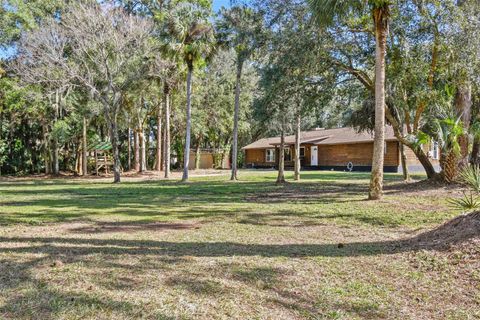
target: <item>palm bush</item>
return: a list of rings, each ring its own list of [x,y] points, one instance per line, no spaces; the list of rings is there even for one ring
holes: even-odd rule
[[[459,175],[460,181],[470,188],[470,193],[463,192],[463,197],[458,199],[451,199],[450,202],[454,207],[460,209],[464,212],[472,211],[480,208],[480,167],[472,165],[467,167],[463,169]]]
[[[480,167],[475,165],[471,165],[462,170],[460,174],[460,181],[466,184],[466,185],[477,193],[480,193]]]

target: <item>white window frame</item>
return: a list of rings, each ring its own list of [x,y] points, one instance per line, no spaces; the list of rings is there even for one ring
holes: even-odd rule
[[[434,141],[433,140],[431,147],[431,149],[432,159],[437,160],[439,159],[439,147],[438,142]]]
[[[275,149],[271,148],[272,149],[266,149],[265,154],[265,158],[266,162],[275,162]],[[269,151],[273,152],[271,154],[271,161],[269,158]]]

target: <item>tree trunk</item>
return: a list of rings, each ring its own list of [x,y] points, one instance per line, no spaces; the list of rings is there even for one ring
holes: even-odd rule
[[[110,115],[107,114],[107,121],[109,122],[110,136],[112,147],[113,159],[114,183],[120,183],[121,178],[120,177],[121,165],[120,160],[119,145],[118,130],[116,121],[116,115],[113,115],[110,119]],[[106,153],[105,156],[106,158]]]
[[[473,165],[480,165],[480,139],[479,137],[475,137],[473,144],[472,149],[470,160],[470,163]]]
[[[53,174],[55,175],[59,175],[59,153],[57,139],[54,137],[52,140],[52,154],[53,170]]]
[[[414,152],[417,158],[422,165],[427,175],[428,179],[437,179],[438,175],[433,166],[430,160],[423,150],[422,148],[417,148],[410,142],[404,138],[403,133],[403,128],[399,125],[397,121],[393,116],[388,107],[386,110],[386,115],[393,128],[395,137],[399,140],[400,143],[409,148]]]
[[[446,154],[442,153],[440,159],[440,163],[442,170],[442,177],[445,182],[450,183],[454,182],[456,180],[458,172],[458,158],[459,158],[455,153],[454,151],[450,151]]]
[[[131,169],[131,129],[132,128],[128,127],[127,136],[127,145],[128,151],[127,158],[128,156],[127,162],[127,167],[129,172]]]
[[[162,169],[162,116],[161,103],[159,106],[157,118],[157,134],[156,149],[157,153],[156,158],[156,170],[160,172]]]
[[[410,181],[410,175],[409,173],[407,159],[405,151],[405,146],[401,143],[399,141],[400,153],[401,158],[402,172],[404,181]]]
[[[59,172],[59,157],[58,142],[57,138],[53,134],[52,137],[52,154],[53,170],[53,174],[58,176]],[[55,107],[54,105],[55,111],[55,115],[53,124],[55,125],[56,124],[59,117],[59,102],[60,104],[59,92],[60,91],[56,90],[55,95]]]
[[[408,167],[407,159],[405,151],[405,145],[401,142],[399,140],[399,147],[401,160],[402,170],[403,177],[404,181],[410,181],[410,177]],[[404,133],[404,128],[402,126],[401,131],[402,137]]]
[[[136,172],[139,172],[140,170],[140,150],[139,137],[138,130],[135,129],[134,132],[134,167]]]
[[[283,128],[281,134],[281,139],[280,143],[278,161],[278,174],[276,183],[285,183],[284,168],[285,161],[284,160],[284,152],[285,134]]]
[[[195,159],[195,170],[199,170],[200,168],[201,156],[200,147],[200,143],[198,143],[196,148]]]
[[[385,132],[385,66],[386,40],[388,32],[388,5],[375,9],[373,13],[374,17],[376,42],[375,67],[375,131],[373,152],[371,177],[369,195],[369,200],[376,200],[381,199],[383,190],[383,176],[384,154]]]
[[[82,152],[81,150],[77,150],[76,156],[76,164],[75,168],[77,175],[81,176],[82,174],[83,176],[83,163]]]
[[[472,89],[470,83],[464,82],[458,86],[457,91],[455,97],[455,106],[457,113],[461,120],[464,128],[467,133],[470,127],[472,102],[471,91]],[[469,138],[468,134],[463,134],[459,136],[458,140],[460,147],[460,155],[459,160],[458,167],[461,168],[468,166],[469,160]]]
[[[234,122],[233,135],[232,158],[232,162],[231,166],[232,166],[231,176],[230,180],[237,180],[238,150],[238,131],[239,113],[240,103],[241,83],[241,79],[243,64],[243,59],[237,56],[237,64],[236,85],[235,90],[234,113]]]
[[[88,171],[87,162],[87,121],[86,117],[83,117],[83,125],[82,154],[82,175],[85,176],[88,174],[87,169]]]
[[[165,94],[165,124],[164,128],[165,132],[164,137],[165,141],[164,146],[164,168],[165,178],[169,178],[170,176],[170,120],[170,101],[169,103],[170,94],[168,84],[165,84],[164,92]]]
[[[47,175],[51,173],[50,156],[49,147],[49,140],[47,130],[47,128],[45,124],[43,124],[42,127],[44,143],[44,148],[43,153],[44,151],[44,156],[45,174],[47,174]]]
[[[188,67],[187,82],[187,95],[186,118],[186,134],[185,139],[184,160],[184,164],[182,181],[188,181],[189,175],[189,158],[190,154],[191,132],[191,87],[192,83],[193,65],[190,63]]]
[[[301,124],[301,118],[300,111],[297,115],[296,123],[295,138],[295,159],[294,168],[294,180],[298,181],[300,178],[301,163],[300,158],[300,144]]]
[[[142,129],[139,130],[139,134],[140,154],[140,170],[138,171],[142,172],[146,171],[146,154],[145,141],[144,130]]]

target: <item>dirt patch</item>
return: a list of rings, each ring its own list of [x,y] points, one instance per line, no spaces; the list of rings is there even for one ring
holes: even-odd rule
[[[62,180],[68,181],[69,180],[75,181],[79,180],[86,181],[97,181],[114,179],[112,173],[107,174],[101,173],[98,177],[92,173],[86,176],[79,176],[71,172],[60,172],[60,175],[41,174],[37,174],[21,176],[4,176],[0,177],[0,182],[6,182],[29,181],[31,180],[36,181],[44,181],[49,179]],[[152,171],[139,172],[133,171],[126,171],[121,174],[121,178],[128,181],[159,180],[166,180],[164,177],[164,172]],[[203,169],[201,170],[192,170],[188,172],[191,177],[202,177],[228,175],[229,170],[217,169]],[[179,171],[172,171],[169,179],[181,179],[183,172]]]
[[[450,193],[448,194],[456,193],[460,194],[462,190],[464,190],[463,186],[459,184],[446,184],[440,181],[434,180],[419,180],[421,181],[403,182],[387,183],[384,187],[384,193],[388,195],[389,194],[412,194],[426,196],[435,196],[441,193]]]
[[[172,223],[152,222],[148,223],[142,222],[100,222],[93,225],[89,225],[81,226],[70,229],[70,232],[75,233],[97,234],[98,233],[132,233],[142,231],[153,231],[157,232],[160,231],[177,230],[200,229],[200,223]]]
[[[420,234],[408,241],[410,245],[423,249],[430,249],[443,250],[451,248],[452,246],[464,244],[474,244],[480,242],[480,211],[479,211],[468,214],[459,216],[447,222],[432,230]]]
[[[262,191],[246,196],[245,200],[249,202],[262,203],[276,203],[296,201],[304,202],[309,200],[313,201],[342,200],[346,201],[349,196],[355,195],[361,192],[367,192],[368,189],[364,186],[359,184],[339,183],[324,185],[317,183],[309,183],[295,184],[287,183],[271,191]]]

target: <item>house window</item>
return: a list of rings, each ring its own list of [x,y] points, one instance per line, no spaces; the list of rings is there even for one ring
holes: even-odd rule
[[[274,162],[275,160],[275,149],[266,149],[266,162]]]
[[[300,147],[300,151],[299,156],[302,158],[306,157],[305,156],[305,147]]]
[[[432,158],[436,160],[440,159],[439,158],[439,147],[438,142],[433,142],[431,149]]]
[[[285,148],[284,151],[284,160],[287,161],[291,161],[291,155],[290,148]]]

